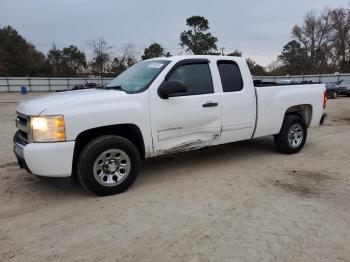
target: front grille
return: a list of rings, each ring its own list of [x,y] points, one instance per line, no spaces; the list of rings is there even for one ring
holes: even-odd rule
[[[18,129],[18,131],[15,136],[15,142],[19,143],[20,145],[24,145],[28,144],[29,123],[29,117],[25,115],[21,114],[17,112],[16,122],[16,126]]]
[[[18,134],[20,139],[25,141],[28,142],[28,134],[20,130],[19,129],[19,134]]]
[[[20,123],[21,123],[27,126],[29,118],[27,116],[17,113],[17,117]]]
[[[28,144],[28,140],[22,137],[20,133],[22,131],[17,131],[14,137],[13,142],[16,144],[21,146],[22,147],[26,146]]]

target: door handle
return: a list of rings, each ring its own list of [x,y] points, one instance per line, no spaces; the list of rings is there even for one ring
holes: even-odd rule
[[[218,103],[216,102],[206,102],[206,103],[201,106],[206,108],[207,107],[214,107],[218,106]]]

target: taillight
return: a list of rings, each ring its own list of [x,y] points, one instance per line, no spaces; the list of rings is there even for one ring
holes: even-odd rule
[[[323,103],[323,109],[326,109],[327,101],[327,91],[324,92]]]

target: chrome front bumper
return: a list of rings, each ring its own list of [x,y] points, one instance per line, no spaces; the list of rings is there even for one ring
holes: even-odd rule
[[[16,136],[15,134],[13,150],[19,164],[20,168],[25,169],[27,172],[32,173],[27,164],[24,157],[24,146],[17,142],[16,141]]]
[[[15,142],[14,141],[14,145],[13,150],[17,157],[18,156],[24,158],[23,148],[24,147],[19,144]]]

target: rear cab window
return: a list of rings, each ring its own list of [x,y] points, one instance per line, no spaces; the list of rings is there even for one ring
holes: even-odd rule
[[[217,64],[221,80],[223,91],[224,92],[237,92],[242,90],[244,85],[241,73],[238,65],[234,61],[226,60],[221,60],[217,62]]]

